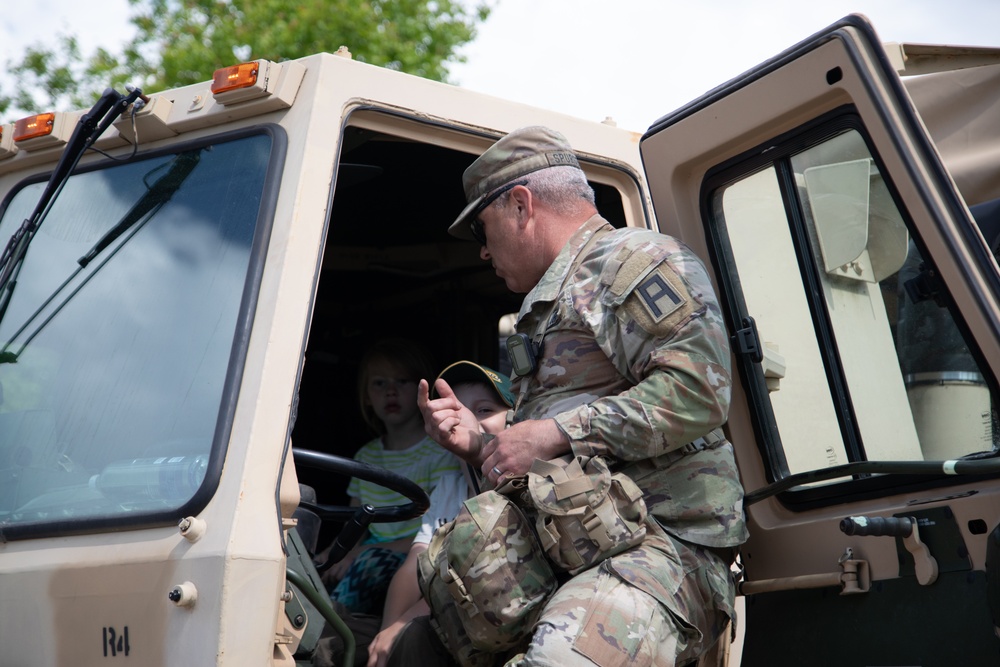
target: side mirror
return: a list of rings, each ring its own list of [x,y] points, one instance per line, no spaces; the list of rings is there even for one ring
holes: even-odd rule
[[[905,226],[878,170],[873,167],[871,158],[813,167],[805,170],[804,175],[807,200],[813,217],[824,270],[828,275],[875,283],[897,272],[905,262],[909,237]]]

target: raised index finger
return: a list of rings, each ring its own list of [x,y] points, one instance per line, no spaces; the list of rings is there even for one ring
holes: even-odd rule
[[[418,384],[418,393],[417,397],[418,407],[422,412],[426,408],[429,400],[429,382],[425,379],[421,379]]]

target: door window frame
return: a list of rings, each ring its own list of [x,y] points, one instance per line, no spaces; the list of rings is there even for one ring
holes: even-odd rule
[[[845,448],[851,463],[867,460],[862,440],[825,300],[822,295],[821,279],[807,232],[790,163],[792,156],[846,131],[855,131],[860,135],[920,253],[935,270],[933,255],[929,252],[857,110],[853,105],[844,105],[720,164],[707,172],[700,193],[701,214],[712,264],[718,277],[719,297],[731,333],[747,328],[752,320],[744,297],[727,231],[713,211],[715,194],[727,186],[767,168],[774,168],[812,318]],[[912,490],[940,487],[967,482],[969,477],[910,475],[876,475],[861,473],[845,481],[796,488],[778,494],[779,501],[796,511],[870,498],[881,497]],[[739,375],[748,399],[755,437],[769,484],[791,475],[771,403],[762,366],[749,354],[740,354],[734,341],[734,354]],[[989,368],[963,318],[955,316],[959,312],[951,293],[945,290],[947,305],[980,368]],[[982,374],[994,397],[1000,395],[993,377],[989,372]]]

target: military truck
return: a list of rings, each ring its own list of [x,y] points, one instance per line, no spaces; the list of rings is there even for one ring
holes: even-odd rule
[[[343,533],[346,479],[365,474],[410,494],[404,507],[378,508],[379,518],[422,512],[426,499],[399,479],[345,463],[367,436],[357,410],[355,382],[359,354],[374,338],[399,333],[426,343],[444,364],[465,357],[505,369],[502,334],[519,305],[472,245],[447,236],[447,224],[464,205],[460,173],[493,141],[515,127],[543,123],[563,132],[578,151],[602,212],[615,226],[651,227],[685,240],[711,268],[732,338],[734,384],[727,433],[736,448],[750,530],[736,567],[742,611],[732,633],[701,664],[786,665],[996,665],[1000,655],[1000,497],[997,408],[1000,368],[1000,273],[996,260],[1000,203],[1000,49],[883,45],[865,18],[851,15],[636,133],[353,62],[346,50],[285,62],[256,61],[218,70],[213,81],[153,94],[111,91],[90,111],[37,115],[1,126],[0,144],[0,386],[0,665],[308,665],[310,647],[329,618],[310,552]]]

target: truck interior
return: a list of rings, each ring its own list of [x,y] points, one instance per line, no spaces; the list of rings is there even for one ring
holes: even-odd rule
[[[292,436],[292,446],[349,457],[374,435],[360,416],[357,385],[358,362],[367,345],[387,336],[410,338],[427,348],[439,369],[459,359],[470,359],[509,374],[504,342],[510,314],[518,312],[522,295],[511,293],[479,254],[479,245],[449,236],[447,228],[465,204],[461,175],[477,154],[350,124],[345,127],[334,195],[302,374],[297,415]],[[347,481],[305,470],[300,473],[300,481],[316,488],[320,503],[346,502]],[[617,227],[626,224],[621,195],[613,186],[592,182],[600,211]]]

